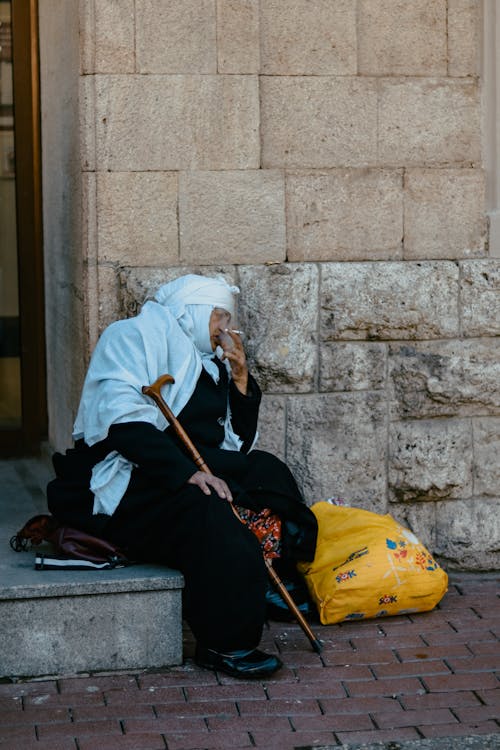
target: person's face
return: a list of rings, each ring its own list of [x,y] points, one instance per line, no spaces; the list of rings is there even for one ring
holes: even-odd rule
[[[219,334],[225,329],[230,327],[231,319],[231,314],[225,309],[216,307],[212,310],[209,322],[210,341],[214,352],[219,343]]]

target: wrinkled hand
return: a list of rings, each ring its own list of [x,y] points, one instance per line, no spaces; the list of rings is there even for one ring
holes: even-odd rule
[[[246,395],[248,386],[248,369],[245,352],[243,346],[240,336],[230,330],[224,330],[219,333],[218,342],[223,351],[222,361],[227,359],[230,364],[233,381],[238,389],[242,394]]]
[[[188,483],[198,486],[204,494],[209,495],[211,494],[211,488],[213,488],[221,499],[225,499],[229,502],[233,502],[233,497],[229,488],[225,481],[213,475],[198,471],[192,475],[188,481]]]

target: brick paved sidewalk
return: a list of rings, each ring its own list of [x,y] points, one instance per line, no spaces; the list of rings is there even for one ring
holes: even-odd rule
[[[313,652],[298,626],[272,623],[264,635],[263,648],[280,653],[286,666],[269,681],[241,681],[196,668],[191,659],[192,643],[187,633],[184,666],[152,672],[51,678],[0,684],[0,750],[190,750],[257,747],[269,750],[395,740],[450,737],[450,747],[462,747],[459,738],[469,735],[494,735],[492,747],[500,747],[500,576],[455,575],[440,606],[431,613],[314,628],[325,645],[321,657]]]

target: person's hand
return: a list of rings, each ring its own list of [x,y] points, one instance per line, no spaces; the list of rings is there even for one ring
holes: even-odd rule
[[[223,480],[211,474],[199,471],[197,471],[192,475],[188,481],[188,483],[198,486],[204,494],[209,495],[211,494],[211,488],[214,489],[220,498],[232,503],[233,499],[232,494],[226,482]]]
[[[223,351],[222,361],[227,359],[230,364],[233,381],[238,389],[243,395],[247,395],[248,381],[248,369],[245,352],[243,346],[242,341],[239,335],[230,329],[220,330],[218,338],[218,342]]]

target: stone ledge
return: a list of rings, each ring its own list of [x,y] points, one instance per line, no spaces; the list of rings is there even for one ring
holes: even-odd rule
[[[182,664],[182,596],[183,578],[180,572],[159,566],[141,565],[106,571],[35,571],[34,566],[34,553],[12,553],[2,563],[9,585],[0,586],[0,616],[3,648],[0,657],[0,676],[34,676],[96,670],[150,668]]]
[[[183,585],[183,577],[180,572],[158,565],[135,565],[125,568],[104,571],[35,571],[33,553],[11,553],[20,559],[19,564],[14,557],[9,566],[8,585],[0,585],[0,603],[5,600],[15,599],[57,597],[145,591],[170,590],[181,589]]]
[[[2,649],[0,653],[0,676],[28,676],[122,669],[135,669],[176,665],[182,663],[182,596],[183,578],[180,572],[158,565],[138,565],[106,571],[35,571],[34,566],[35,551],[17,553],[9,548],[8,540],[32,515],[47,512],[44,487],[53,474],[48,464],[34,460],[0,461],[0,480],[3,492],[3,513],[0,521],[1,537],[4,541],[0,549],[0,614]],[[45,545],[38,550],[49,552],[49,546]]]

